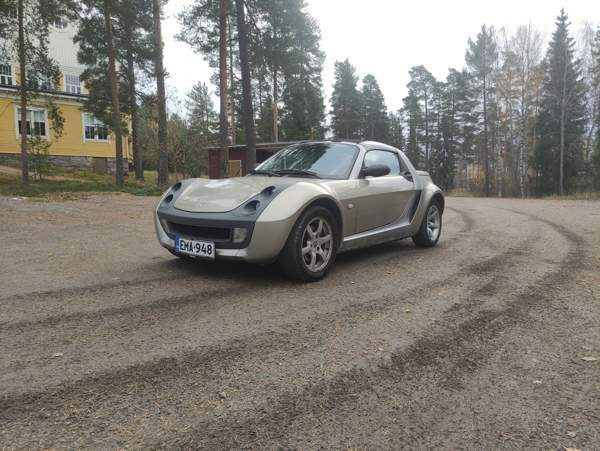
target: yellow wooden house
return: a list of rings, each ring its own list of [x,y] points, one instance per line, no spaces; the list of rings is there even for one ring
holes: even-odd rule
[[[103,123],[81,108],[88,92],[79,79],[84,68],[77,63],[77,46],[73,43],[74,27],[61,21],[56,23],[51,29],[49,50],[51,56],[59,65],[61,71],[60,84],[54,87],[52,82],[41,83],[37,94],[28,107],[27,114],[27,130],[54,142],[46,104],[50,98],[58,107],[65,120],[63,135],[58,141],[51,143],[49,161],[55,165],[95,170],[99,172],[114,172],[116,151],[114,136]],[[0,163],[4,160],[15,160],[20,158],[20,117],[19,86],[20,78],[16,61],[0,61]],[[124,165],[126,170],[132,162],[132,149],[129,137],[123,136]]]

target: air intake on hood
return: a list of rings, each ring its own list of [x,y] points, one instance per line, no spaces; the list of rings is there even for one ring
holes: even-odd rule
[[[275,186],[269,186],[262,190],[261,194],[266,195],[271,195],[275,189]]]

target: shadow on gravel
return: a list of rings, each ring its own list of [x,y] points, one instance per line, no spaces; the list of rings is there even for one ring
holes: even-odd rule
[[[176,258],[160,264],[165,270],[172,271],[189,276],[200,275],[241,282],[246,281],[255,281],[259,279],[266,284],[290,282],[281,271],[277,262],[265,265],[247,263],[243,262],[219,260],[212,261]],[[408,257],[420,253],[426,253],[431,250],[416,248],[410,240],[402,240],[338,254],[333,270],[347,270],[358,269],[358,265],[370,264],[380,261],[387,261],[391,258],[399,258]],[[440,242],[440,247],[444,246],[443,242]]]

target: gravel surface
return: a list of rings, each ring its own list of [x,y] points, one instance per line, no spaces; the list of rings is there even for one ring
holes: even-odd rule
[[[123,196],[97,196],[74,202],[39,203],[0,197],[0,239],[0,448],[413,448],[464,448],[599,449],[600,441],[600,202],[448,198],[440,244],[429,250],[415,249],[410,239],[340,256],[330,276],[322,282],[304,285],[286,281],[275,266],[180,261],[161,248],[153,235],[152,208],[157,199]]]

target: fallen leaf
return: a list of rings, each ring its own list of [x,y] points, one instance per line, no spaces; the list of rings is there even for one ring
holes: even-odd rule
[[[576,432],[574,432],[570,431],[572,432],[567,432],[567,435],[572,438],[574,438],[576,436]]]
[[[51,356],[54,358],[61,357],[65,354],[58,352],[60,353],[55,353]]]
[[[534,380],[533,383],[536,384],[542,384],[542,381],[540,380]]]
[[[594,361],[598,361],[600,359],[596,357],[586,356],[587,357],[582,357],[582,360],[590,362]]]

